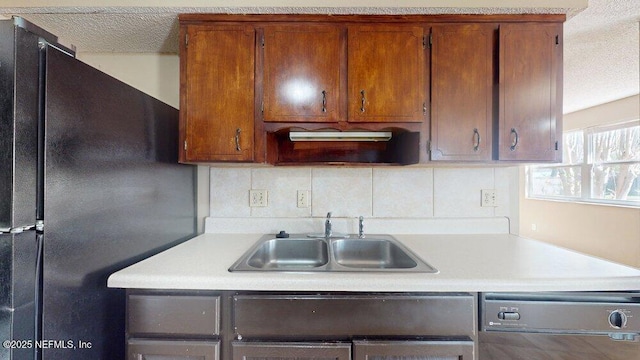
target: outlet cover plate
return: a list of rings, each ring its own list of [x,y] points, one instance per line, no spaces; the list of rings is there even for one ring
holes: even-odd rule
[[[481,206],[484,207],[496,207],[497,205],[497,199],[496,190],[494,189],[482,189],[481,192]]]
[[[297,207],[300,208],[308,208],[310,205],[310,191],[308,190],[298,190],[297,193]]]
[[[250,207],[266,207],[268,204],[268,194],[267,190],[253,189],[249,190],[249,195]]]

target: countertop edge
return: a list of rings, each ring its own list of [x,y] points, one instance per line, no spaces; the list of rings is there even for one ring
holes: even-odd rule
[[[506,234],[460,235],[396,235],[397,239],[426,261],[440,270],[440,274],[358,273],[300,273],[228,272],[228,267],[263,234],[204,234],[112,274],[107,281],[107,287],[114,288],[173,290],[299,291],[348,292],[490,292],[515,291],[640,291],[640,270],[558,247],[539,241]],[[510,255],[505,257],[494,257],[498,249]],[[449,252],[461,257],[470,256],[467,260],[448,257]]]

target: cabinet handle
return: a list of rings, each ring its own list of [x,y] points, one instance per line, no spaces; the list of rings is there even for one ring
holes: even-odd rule
[[[240,142],[240,137],[241,129],[237,127],[235,137],[236,151],[241,151]]]
[[[481,137],[477,128],[474,128],[474,138],[475,138],[473,150],[476,152],[480,149],[479,148],[481,141]]]
[[[365,103],[366,99],[365,94],[365,90],[361,90],[361,106],[360,110],[363,114],[365,111]]]
[[[327,93],[324,89],[322,92],[322,112],[325,113],[327,112],[326,103],[327,105],[326,99],[327,101],[326,96]]]
[[[516,147],[518,144],[519,136],[515,128],[511,128],[511,130],[512,142],[510,147],[510,151],[515,151]]]

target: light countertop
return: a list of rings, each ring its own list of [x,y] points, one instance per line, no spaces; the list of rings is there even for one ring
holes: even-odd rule
[[[400,235],[394,236],[416,254],[439,271],[438,273],[417,273],[273,272],[229,272],[228,268],[263,235],[261,234],[209,234],[204,234],[117,272],[108,277],[108,286],[114,288],[199,290],[324,291],[398,292],[459,291],[471,292],[482,291],[580,291],[640,290],[640,270],[585,255],[541,242],[505,234],[463,235]]]

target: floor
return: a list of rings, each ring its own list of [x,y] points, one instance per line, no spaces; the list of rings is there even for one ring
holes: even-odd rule
[[[608,337],[596,336],[577,336],[534,334],[513,334],[480,332],[479,337],[480,344],[479,348],[480,360],[624,360],[640,360],[640,342],[630,342],[612,341]]]

